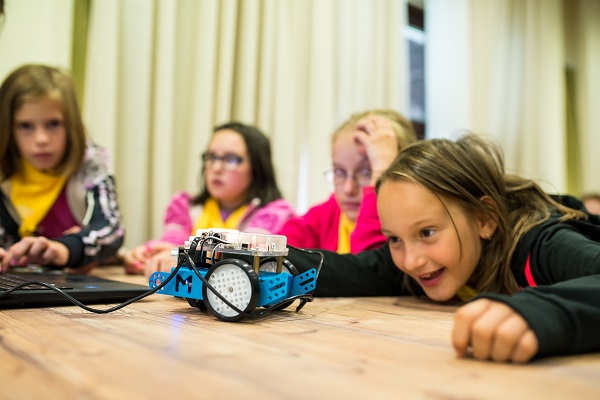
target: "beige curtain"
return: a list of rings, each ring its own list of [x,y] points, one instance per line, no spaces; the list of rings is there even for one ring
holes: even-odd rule
[[[600,192],[600,158],[598,150],[600,149],[600,17],[600,0],[578,0],[578,7],[574,8],[575,19],[573,22],[576,41],[572,44],[574,53],[575,87],[576,96],[575,103],[577,105],[575,117],[579,139],[579,144],[581,172],[581,185],[578,189],[583,192]]]
[[[73,31],[74,0],[5,0],[5,15],[0,26],[0,81],[3,81],[8,74],[21,65],[28,63],[43,63],[67,69],[71,69],[71,54]]]
[[[353,112],[372,107],[390,107],[406,112],[403,32],[405,0],[112,0],[92,1],[90,6],[84,106],[84,115],[92,137],[108,148],[113,157],[121,206],[128,231],[126,245],[132,246],[160,234],[164,209],[175,190],[198,191],[200,155],[208,142],[212,126],[233,119],[258,125],[271,138],[278,180],[286,198],[302,212],[310,205],[325,198],[330,191],[321,175],[330,163],[329,136],[333,129]]]
[[[600,76],[598,43],[600,22],[598,7],[600,2],[593,0],[458,0],[451,2],[443,0],[427,0],[427,87],[429,136],[455,136],[463,129],[490,134],[503,146],[509,171],[540,180],[545,189],[555,192],[570,192],[577,195],[582,191],[600,189],[597,171],[600,166],[591,146],[599,149],[598,115],[589,112],[600,107],[598,80]],[[576,85],[573,96],[568,96],[568,58],[577,61],[573,66]],[[576,110],[574,124],[567,124],[567,109]],[[569,34],[569,17],[579,30],[575,35]],[[579,185],[579,171],[584,171],[584,178]],[[581,144],[568,151],[573,142]],[[567,51],[575,53],[567,58]]]

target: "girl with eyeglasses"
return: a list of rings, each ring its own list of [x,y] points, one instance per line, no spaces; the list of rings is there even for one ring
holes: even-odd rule
[[[391,163],[402,148],[416,140],[416,136],[411,122],[395,111],[387,109],[375,109],[354,114],[333,133],[331,141],[332,155],[332,168],[325,175],[333,186],[334,191],[326,201],[310,208],[306,214],[290,219],[278,233],[286,236],[289,244],[297,247],[308,248],[320,248],[341,253],[356,253],[362,250],[376,248],[385,242],[385,238],[382,234],[376,207],[376,200],[374,185],[380,175]]]
[[[168,271],[173,266],[170,257],[170,252],[172,248],[183,244],[197,229],[218,228],[235,229],[248,232],[271,233],[277,232],[294,213],[292,206],[283,199],[277,184],[271,157],[271,150],[269,140],[260,130],[255,127],[236,122],[230,122],[214,128],[212,137],[206,151],[202,155],[202,172],[203,186],[199,194],[191,195],[185,192],[179,192],[174,195],[166,210],[163,236],[159,239],[150,241],[127,252],[124,258],[127,273],[144,273],[148,275],[156,271]]]

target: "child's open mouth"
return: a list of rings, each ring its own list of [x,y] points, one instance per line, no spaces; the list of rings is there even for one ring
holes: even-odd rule
[[[441,279],[444,272],[445,268],[442,268],[425,274],[418,275],[419,282],[424,286],[428,286],[427,287],[436,285]]]

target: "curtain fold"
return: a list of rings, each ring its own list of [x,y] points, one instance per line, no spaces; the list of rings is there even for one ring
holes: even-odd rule
[[[599,2],[591,0],[562,1],[558,0],[458,0],[451,3],[443,0],[428,0],[426,14],[428,64],[426,73],[428,108],[427,122],[429,137],[456,137],[463,129],[491,135],[503,148],[508,171],[538,180],[547,191],[579,194],[583,191],[600,190],[600,183],[597,177],[598,157],[590,156],[599,145],[598,116],[589,114],[589,110],[599,108],[598,81],[600,74],[598,48],[600,18],[598,14]],[[576,53],[571,57],[575,62],[573,96],[568,95],[567,51]],[[575,25],[579,30],[576,35],[570,36],[567,21],[570,10],[575,10]],[[571,107],[577,114],[574,122],[567,124],[567,111]],[[583,180],[573,177],[573,171],[583,171]]]
[[[404,41],[402,34],[405,16],[405,0],[205,0],[201,1],[185,0],[91,0],[86,77],[85,118],[93,138],[109,148],[114,160],[120,202],[128,232],[126,244],[132,246],[160,234],[164,209],[172,194],[179,190],[195,192],[199,189],[201,153],[207,144],[214,125],[233,120],[257,125],[270,137],[278,181],[284,195],[300,212],[328,195],[330,189],[321,174],[330,165],[330,133],[350,114],[367,108],[390,107],[406,113],[408,108],[404,101]]]

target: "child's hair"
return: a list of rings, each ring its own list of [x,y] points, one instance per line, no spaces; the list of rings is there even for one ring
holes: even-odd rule
[[[468,134],[455,141],[440,139],[434,139],[418,142],[405,148],[394,162],[381,176],[376,186],[377,191],[385,181],[409,181],[421,185],[436,195],[445,206],[445,200],[454,201],[468,213],[481,212],[491,216],[497,223],[497,230],[490,239],[484,241],[482,255],[468,283],[478,292],[513,293],[519,290],[510,267],[511,257],[521,237],[532,228],[548,219],[552,210],[557,210],[563,214],[561,221],[572,219],[585,219],[585,214],[557,203],[532,180],[505,174],[503,156],[499,147],[474,134]],[[462,244],[459,232],[457,232],[462,252]]]
[[[223,130],[233,130],[241,135],[246,145],[251,167],[251,175],[252,179],[249,192],[246,199],[247,203],[258,197],[261,201],[260,205],[263,206],[272,201],[283,198],[276,182],[275,171],[272,163],[270,142],[266,135],[257,128],[252,126],[233,121],[225,124],[219,125],[213,128],[213,134]],[[191,200],[191,204],[203,204],[210,196],[207,190],[204,178],[205,165],[202,165],[202,188],[200,194],[195,197]]]
[[[8,179],[19,170],[19,162],[20,156],[13,133],[15,112],[26,102],[46,97],[56,101],[61,107],[67,139],[66,149],[63,158],[52,172],[58,174],[69,176],[77,170],[83,159],[86,146],[86,135],[82,120],[75,90],[70,76],[65,72],[53,67],[42,65],[24,65],[13,71],[5,80],[0,87],[0,180]]]
[[[345,132],[350,129],[354,129],[358,121],[369,116],[381,116],[386,118],[392,123],[392,127],[397,137],[398,145],[398,151],[410,144],[416,141],[416,134],[412,123],[400,113],[391,109],[373,109],[352,114],[350,118],[341,124],[334,132],[331,137],[332,145],[342,132]]]

